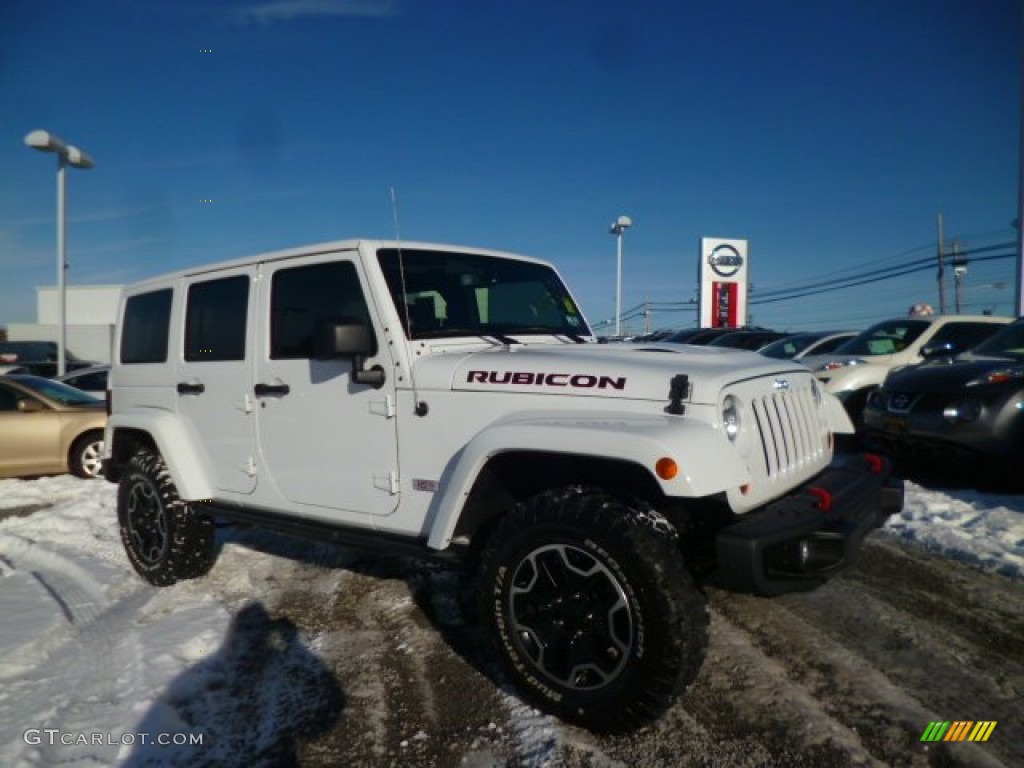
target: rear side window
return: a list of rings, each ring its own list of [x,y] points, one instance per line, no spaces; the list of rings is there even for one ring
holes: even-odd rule
[[[249,292],[249,278],[243,274],[226,278],[194,283],[189,286],[187,298],[184,357],[188,362],[213,361],[237,361],[245,359],[246,324]]]
[[[169,323],[172,298],[172,290],[168,288],[129,297],[126,301],[122,325],[120,352],[120,361],[125,364],[148,363],[161,363],[167,361]]]
[[[332,262],[307,266],[282,269],[273,274],[271,302],[271,334],[270,355],[271,359],[301,359],[314,357],[314,334],[317,327],[325,321],[370,324],[369,312],[354,265],[349,262]]]

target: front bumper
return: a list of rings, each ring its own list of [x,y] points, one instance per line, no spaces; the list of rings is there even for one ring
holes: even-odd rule
[[[902,509],[904,492],[902,480],[892,478],[889,460],[870,454],[846,454],[837,457],[826,470],[790,494],[750,513],[718,531],[715,540],[717,568],[709,583],[729,590],[766,595],[813,589],[851,563],[865,535],[883,524],[888,517]]]

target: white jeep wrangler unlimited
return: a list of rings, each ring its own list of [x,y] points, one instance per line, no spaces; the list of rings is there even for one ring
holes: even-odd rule
[[[803,365],[725,349],[659,343],[599,345],[554,267],[535,259],[492,251],[413,243],[348,240],[191,269],[130,286],[124,293],[115,337],[104,467],[106,479],[119,484],[118,514],[122,540],[135,570],[154,585],[202,576],[214,564],[214,515],[293,533],[374,548],[382,553],[438,557],[465,565],[477,581],[480,616],[511,678],[525,696],[554,714],[596,730],[626,730],[658,717],[697,675],[709,638],[704,583],[769,595],[814,587],[850,561],[865,534],[902,506],[903,491],[884,460],[866,453],[833,458],[834,433],[852,430],[846,414]]]

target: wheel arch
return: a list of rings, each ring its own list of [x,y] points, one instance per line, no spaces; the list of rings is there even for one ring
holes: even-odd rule
[[[474,538],[520,500],[543,490],[577,484],[597,486],[621,498],[641,498],[658,507],[668,498],[701,498],[747,482],[750,474],[740,458],[727,448],[725,436],[708,425],[665,418],[618,420],[578,417],[559,419],[528,419],[496,425],[475,436],[453,460],[445,473],[441,491],[434,500],[427,546],[444,550],[456,536]],[[655,464],[664,456],[679,461],[678,475],[669,481],[655,475]]]
[[[109,445],[105,449],[106,459],[104,463],[105,475],[110,482],[117,482],[135,451],[142,447],[148,448],[159,454],[164,460],[181,499],[192,500],[213,498],[213,487],[205,467],[209,463],[201,442],[192,438],[178,420],[160,412],[135,414],[130,420],[117,415],[110,417],[105,436]]]

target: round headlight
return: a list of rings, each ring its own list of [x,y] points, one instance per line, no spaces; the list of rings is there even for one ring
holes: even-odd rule
[[[740,431],[741,426],[740,405],[737,399],[733,395],[728,395],[723,399],[722,410],[722,420],[723,428],[730,441],[735,441]]]

